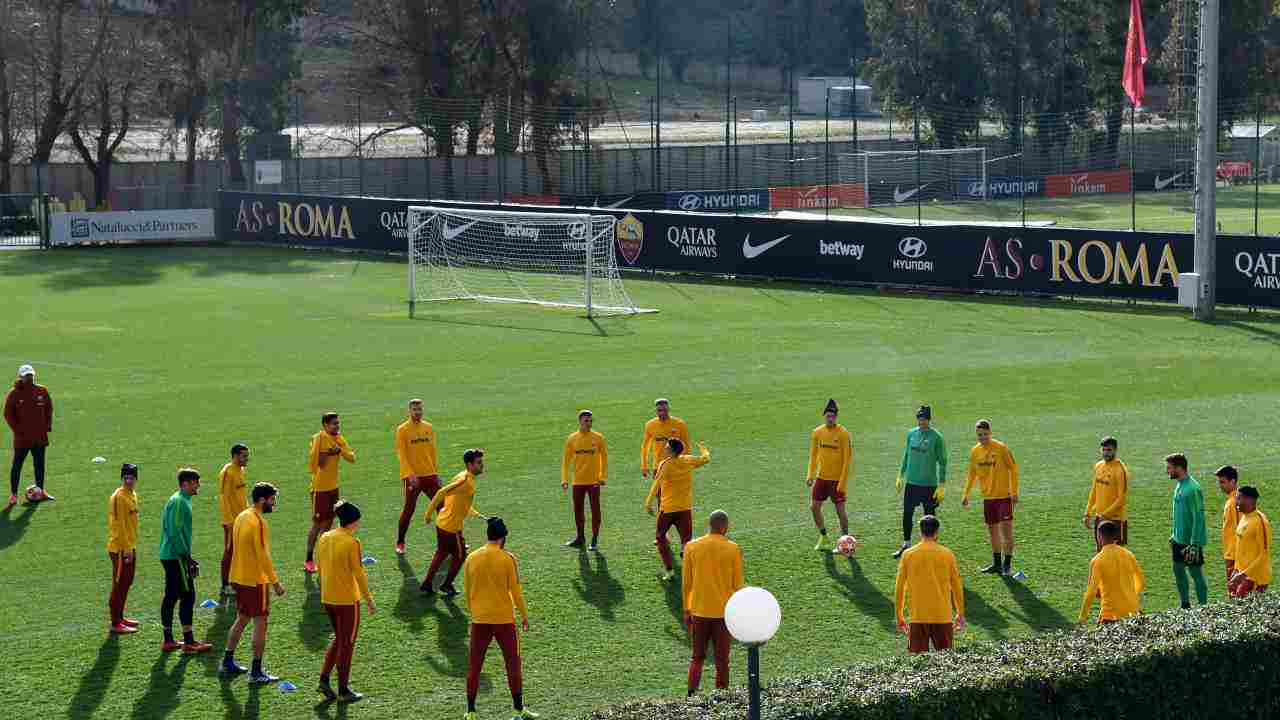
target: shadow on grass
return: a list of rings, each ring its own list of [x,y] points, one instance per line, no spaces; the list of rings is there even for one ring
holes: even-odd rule
[[[313,711],[315,717],[321,720],[347,720],[350,704],[327,699],[314,706]]]
[[[331,628],[327,614],[323,610],[320,591],[311,574],[307,574],[304,583],[304,601],[298,627],[299,636],[307,648],[314,652],[325,648],[329,645]]]
[[[462,611],[453,598],[437,597],[428,610],[436,623],[437,631],[438,652],[427,656],[427,662],[435,672],[455,678],[464,678],[468,672],[469,638],[469,619]],[[481,681],[481,690],[488,690],[490,686],[488,679],[482,674]]]
[[[966,586],[964,593],[965,600],[966,620],[968,624],[985,630],[993,639],[1000,641],[1006,638],[1009,622],[1000,612],[993,607],[978,593]]]
[[[206,674],[213,675],[218,675],[221,661],[221,654],[226,647],[228,633],[237,616],[237,611],[231,607],[230,598],[220,598],[218,607],[214,611],[213,622],[205,636],[205,641],[213,645],[213,651],[202,655],[201,659],[206,668]],[[252,629],[252,624],[245,630],[251,637]]]
[[[34,504],[26,504],[15,514],[15,506],[9,506],[0,512],[0,549],[4,549],[17,543],[25,533],[29,525],[32,516],[38,506]]]
[[[168,716],[180,707],[180,691],[185,681],[187,667],[193,656],[185,653],[165,653],[161,652],[152,666],[146,690],[135,702],[131,715],[136,720],[157,720]],[[175,658],[172,667],[168,667],[170,658]]]
[[[1002,577],[1004,583],[1024,614],[1023,620],[1030,626],[1038,631],[1068,628],[1073,626],[1072,621],[1041,599],[1028,587],[1020,582],[1008,577]]]
[[[837,563],[837,557],[829,553],[824,553],[823,560],[828,575],[839,584],[846,597],[867,617],[876,618],[883,629],[891,633],[896,631],[894,602],[884,593],[880,591],[868,580],[861,567],[852,557],[840,559],[844,562]],[[843,573],[839,565],[845,563],[849,566],[849,574]]]
[[[493,320],[478,319],[468,320],[428,315],[418,311],[415,316],[414,320],[460,326],[535,332],[565,335],[590,336],[603,337],[634,334],[626,324],[627,317],[599,318],[548,314],[542,317],[530,317],[527,324],[513,324],[509,315],[495,316]]]
[[[119,635],[109,634],[101,646],[94,664],[80,679],[80,684],[67,709],[67,717],[72,720],[91,716],[101,704],[104,699],[112,676],[120,658]]]
[[[236,679],[230,679],[220,683],[221,689],[221,696],[225,710],[223,716],[224,720],[257,720],[260,716],[260,695],[263,685],[250,685],[240,682]],[[247,689],[247,700],[241,704],[234,690],[243,684]]]
[[[1280,331],[1273,330],[1268,328],[1254,326],[1245,322],[1234,320],[1219,320],[1215,323],[1225,328],[1242,331],[1251,335],[1253,339],[1274,344],[1280,344]],[[1259,320],[1268,316],[1260,315]],[[1250,322],[1254,321],[1251,315]],[[1267,320],[1273,323],[1274,320]]]
[[[143,286],[158,283],[170,270],[181,269],[201,278],[232,274],[243,275],[307,274],[324,271],[332,262],[332,256],[310,255],[297,250],[229,246],[133,246],[98,248],[62,248],[51,251],[10,255],[8,261],[0,264],[0,276],[39,277],[48,289],[62,291],[90,288]],[[352,256],[357,262],[364,259]]]
[[[402,576],[402,581],[396,605],[393,611],[393,616],[407,625],[408,631],[414,635],[420,635],[423,630],[422,616],[424,611],[423,598],[419,588],[420,584],[409,561],[402,555],[397,555],[397,563]]]
[[[579,551],[578,559],[580,578],[573,581],[574,587],[584,601],[594,606],[599,610],[601,618],[609,623],[616,620],[615,608],[622,603],[625,597],[625,588],[610,574],[606,557],[600,552],[595,553],[595,562],[593,568],[587,551]]]
[[[675,622],[675,628],[668,627],[667,632],[669,636],[676,640],[687,644],[689,642],[688,629],[684,620],[684,604],[682,586],[682,575],[678,565],[675,569],[675,578],[669,582],[662,582],[666,601],[669,611]]]

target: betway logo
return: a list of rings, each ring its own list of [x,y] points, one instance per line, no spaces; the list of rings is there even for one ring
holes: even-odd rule
[[[1107,187],[1105,183],[1098,183],[1090,184],[1088,174],[1078,176],[1074,176],[1069,179],[1070,183],[1070,190],[1072,194],[1098,194],[1107,192]]]
[[[504,237],[513,237],[527,239],[536,241],[539,238],[540,232],[539,228],[520,225],[513,225],[503,224]]]
[[[863,256],[865,247],[864,244],[847,243],[839,241],[826,242],[826,241],[819,239],[819,256],[831,256],[852,257],[857,260],[861,260]]]

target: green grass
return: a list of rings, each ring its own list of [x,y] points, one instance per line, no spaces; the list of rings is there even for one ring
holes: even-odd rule
[[[1051,222],[1061,227],[1129,229],[1132,222],[1130,196],[1126,193],[1062,198],[1026,198],[1026,222]],[[1136,225],[1138,230],[1188,232],[1194,231],[1194,214],[1190,194],[1185,192],[1139,193],[1137,199]],[[1022,218],[1021,202],[1015,199],[972,203],[923,203],[921,214],[924,220],[963,222],[1020,222]],[[1232,234],[1254,234],[1255,191],[1252,186],[1220,187],[1217,192],[1217,221],[1221,232]],[[1264,185],[1260,187],[1258,232],[1264,235],[1280,235],[1280,185]],[[914,204],[866,209],[840,210],[841,215],[915,219],[917,212]]]
[[[1100,434],[1115,433],[1134,475],[1131,545],[1149,573],[1148,612],[1177,604],[1167,562],[1168,484],[1160,457],[1185,450],[1207,489],[1212,539],[1221,502],[1210,469],[1231,461],[1268,497],[1280,462],[1270,448],[1280,326],[1273,315],[1227,315],[1217,325],[1194,324],[1177,308],[1099,303],[1011,302],[772,284],[744,285],[627,280],[636,301],[662,314],[592,323],[561,311],[462,303],[434,306],[412,321],[403,308],[404,268],[398,261],[250,248],[139,248],[0,254],[8,317],[0,368],[34,361],[59,410],[50,455],[52,503],[0,512],[0,616],[8,660],[0,697],[11,717],[76,718],[344,717],[347,710],[317,705],[312,687],[328,637],[327,621],[300,568],[308,520],[305,452],[322,410],[337,408],[360,463],[342,469],[342,488],[364,509],[363,546],[379,559],[370,576],[381,612],[365,619],[356,652],[355,685],[370,696],[349,715],[366,718],[455,718],[462,713],[467,618],[464,604],[420,599],[415,588],[432,550],[427,527],[415,522],[406,566],[391,553],[400,498],[391,438],[407,397],[423,396],[441,437],[446,473],[456,472],[462,448],[481,445],[489,452],[476,506],[508,519],[531,606],[533,630],[524,639],[528,703],[549,718],[569,717],[616,701],[682,695],[689,650],[679,622],[678,588],[661,586],[637,459],[639,432],[655,396],[666,395],[713,452],[713,463],[696,475],[696,514],[726,508],[745,552],[747,580],[776,592],[784,609],[782,631],[763,654],[766,678],[905,653],[892,621],[893,551],[899,538],[899,505],[892,483],[914,406],[929,402],[949,443],[953,484],[960,480],[974,418],[989,416],[1024,468],[1016,563],[1030,578],[1021,584],[973,574],[990,556],[979,508],[961,511],[956,483],[942,510],[943,540],[958,552],[966,579],[970,626],[960,644],[1022,636],[1074,621],[1093,544],[1079,524]],[[208,571],[200,583],[200,600],[214,593],[221,540],[214,475],[236,440],[254,449],[248,478],[281,486],[280,510],[271,517],[275,559],[289,594],[274,602],[267,666],[301,687],[294,695],[219,682],[215,654],[193,659],[160,655],[157,619],[162,577],[156,555],[161,508],[179,464],[194,463],[211,479],[196,501],[196,555]],[[856,563],[816,555],[803,478],[808,435],[829,395],[839,400],[856,446],[856,475],[850,485],[853,531],[865,542]],[[571,533],[571,512],[557,484],[561,444],[585,405],[614,449],[600,556],[584,556],[558,547]],[[140,464],[142,520],[139,577],[129,602],[144,632],[119,640],[107,638],[104,506],[122,460]],[[492,650],[481,694],[482,717],[500,718],[509,706],[501,664]],[[222,611],[197,610],[197,633],[220,646],[232,617]],[[1213,599],[1225,596],[1215,560],[1209,565]],[[733,682],[745,681],[745,655],[734,651]]]

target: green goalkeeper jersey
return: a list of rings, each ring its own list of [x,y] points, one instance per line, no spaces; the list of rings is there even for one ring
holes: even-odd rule
[[[946,469],[947,465],[946,452],[943,436],[935,429],[923,430],[916,428],[909,432],[899,473],[907,484],[934,487],[946,483]]]

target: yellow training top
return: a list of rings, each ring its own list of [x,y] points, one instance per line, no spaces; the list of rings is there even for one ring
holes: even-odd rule
[[[399,425],[395,432],[395,445],[399,463],[399,472],[402,479],[414,474],[420,477],[437,475],[437,443],[433,425],[425,420],[415,422],[411,419]]]
[[[690,446],[688,427],[684,420],[675,416],[668,416],[667,420],[663,421],[655,417],[646,422],[641,450],[641,470],[646,470],[653,466],[661,459],[664,446],[668,439],[674,437],[681,440],[687,450]]]
[[[322,594],[322,603],[332,605],[357,605],[361,599],[370,600],[371,594],[362,561],[362,546],[351,532],[344,528],[336,528],[322,534],[315,545],[315,556]]]
[[[108,505],[108,533],[107,552],[112,553],[124,553],[136,548],[138,536],[138,501],[135,493],[121,486],[111,495]]]
[[[1141,567],[1133,553],[1115,543],[1104,545],[1091,561],[1088,587],[1085,593],[1079,619],[1080,623],[1087,620],[1095,597],[1101,596],[1100,622],[1118,620],[1137,614],[1140,607],[1139,595],[1145,590],[1145,579]]]
[[[1130,476],[1126,465],[1118,459],[1109,461],[1098,461],[1094,467],[1094,477],[1085,515],[1100,516],[1106,519],[1116,521],[1127,521],[1126,503]]]
[[[338,486],[338,456],[328,456],[324,466],[320,465],[319,457],[335,446],[341,450],[340,457],[351,463],[356,461],[355,453],[349,448],[346,440],[341,434],[334,436],[322,430],[313,436],[309,459],[309,468],[312,478],[310,490],[314,492],[326,492],[336,490]]]
[[[513,603],[519,610],[522,619],[527,620],[528,613],[519,578],[516,558],[494,543],[487,543],[484,547],[470,554],[464,564],[464,584],[473,624],[514,624]]]
[[[1268,519],[1261,511],[1256,511],[1243,514],[1237,528],[1237,541],[1235,551],[1235,570],[1242,573],[1257,585],[1269,585],[1271,578],[1271,561],[1269,552],[1272,539],[1272,529]]]
[[[233,551],[229,579],[232,583],[247,586],[279,583],[271,556],[270,535],[269,527],[261,513],[254,506],[242,512],[236,519],[233,526]]]
[[[573,486],[588,486],[600,484],[607,481],[608,459],[607,444],[602,434],[595,431],[584,434],[580,431],[575,431],[566,438],[562,460],[562,482],[567,482],[571,471],[573,476]]]
[[[645,507],[650,508],[655,496],[660,496],[660,510],[663,514],[692,510],[692,473],[693,469],[707,464],[710,460],[710,452],[702,446],[700,456],[682,455],[677,457],[669,456],[660,460],[654,472],[654,479],[645,502]]]
[[[1019,469],[1010,450],[1006,444],[993,438],[986,446],[979,442],[971,449],[967,480],[962,499],[968,499],[976,480],[979,485],[983,498],[992,500],[1016,497],[1019,493]]]
[[[964,613],[964,595],[962,583],[954,553],[934,540],[925,539],[903,553],[899,562],[895,592],[895,607],[898,620],[905,622],[904,612],[909,597],[911,623],[935,624],[952,623],[954,614],[961,617]]]
[[[219,473],[219,501],[221,513],[221,524],[225,526],[232,526],[237,516],[248,507],[246,488],[245,469],[233,463],[226,463]]]
[[[809,460],[807,472],[807,479],[819,478],[825,480],[837,482],[839,491],[844,493],[853,463],[853,454],[850,432],[840,423],[829,429],[824,423],[813,430],[811,437]]]
[[[732,595],[744,586],[742,553],[740,547],[721,534],[710,533],[692,541],[685,546],[682,576],[683,604],[685,611],[696,617],[715,619],[723,618],[725,606]]]
[[[426,516],[429,522],[435,512],[439,509],[439,517],[435,519],[437,527],[448,532],[459,533],[462,529],[467,516],[483,517],[480,513],[474,509],[473,504],[476,488],[476,476],[464,470],[457,475],[435,495],[427,509]]]
[[[1228,497],[1223,510],[1223,523],[1222,534],[1223,554],[1224,560],[1235,560],[1236,532],[1241,517],[1239,512],[1236,508],[1236,502],[1238,495],[1238,491],[1233,491]]]

